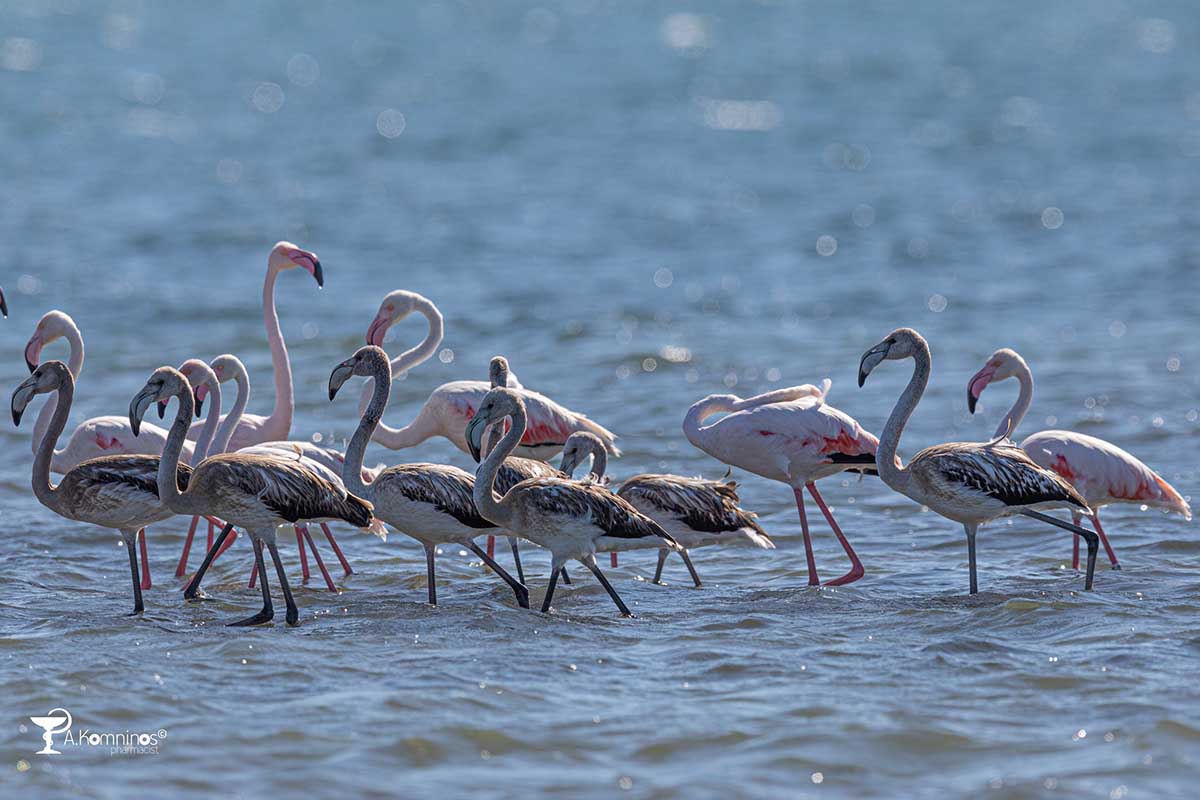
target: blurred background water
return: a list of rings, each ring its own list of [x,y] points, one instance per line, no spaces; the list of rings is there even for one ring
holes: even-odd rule
[[[42,312],[61,307],[78,321],[89,349],[71,422],[123,410],[155,366],[232,350],[249,364],[256,389],[251,411],[270,409],[270,365],[260,314],[261,282],[270,245],[285,238],[318,252],[327,272],[324,292],[298,271],[280,279],[277,297],[296,372],[296,437],[342,442],[355,427],[353,403],[325,401],[328,372],[359,345],[383,294],[398,287],[426,293],[447,315],[445,349],[396,387],[388,421],[403,424],[442,381],[485,377],[488,357],[503,352],[525,383],[593,416],[622,436],[615,478],[647,470],[719,476],[725,468],[686,444],[679,427],[688,404],[714,391],[744,394],[832,377],[832,402],[878,433],[910,370],[886,367],[861,391],[853,384],[860,354],[897,324],[918,327],[934,347],[934,377],[901,447],[988,437],[1017,387],[993,386],[974,418],[965,409],[964,384],[996,347],[1015,346],[1031,362],[1039,387],[1024,432],[1059,425],[1111,439],[1150,463],[1187,496],[1197,493],[1200,391],[1196,305],[1200,292],[1200,18],[1193,2],[663,3],[165,3],[0,1],[0,278],[12,312],[0,327],[0,376],[10,392],[26,373],[20,351]],[[866,579],[843,589],[807,589],[796,513],[787,487],[738,473],[744,502],[778,540],[778,552],[698,550],[705,588],[694,591],[675,560],[664,588],[647,583],[654,555],[626,555],[611,577],[640,618],[623,622],[590,579],[561,594],[550,617],[522,611],[477,562],[445,547],[439,609],[426,608],[421,548],[395,531],[387,543],[346,532],[341,539],[358,571],[334,597],[314,583],[298,590],[303,626],[232,631],[221,626],[260,602],[245,585],[250,549],[240,541],[206,586],[217,602],[184,606],[172,574],[186,524],[177,518],[150,531],[154,580],[144,620],[130,620],[127,564],[114,533],[58,519],[29,495],[30,422],[0,427],[0,688],[0,785],[44,797],[182,796],[512,794],[515,790],[567,796],[1190,796],[1200,772],[1196,530],[1178,518],[1121,505],[1105,515],[1125,571],[1099,570],[1094,594],[1070,568],[1068,537],[1028,521],[993,524],[980,536],[981,594],[969,599],[961,530],[871,480],[829,479],[822,488],[867,566]],[[34,755],[39,732],[26,717],[68,707],[79,730],[168,730],[158,756]],[[372,461],[469,461],[442,439],[406,453],[371,450]],[[818,521],[817,562],[830,577],[845,568],[839,547]],[[402,323],[388,339],[393,353],[425,335],[419,322]],[[545,556],[529,553],[535,603],[545,587]],[[290,536],[283,551],[298,584]]]

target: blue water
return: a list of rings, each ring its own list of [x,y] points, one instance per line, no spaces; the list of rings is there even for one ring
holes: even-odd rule
[[[998,346],[1021,350],[1039,382],[1025,432],[1056,425],[1104,437],[1135,453],[1191,498],[1200,486],[1200,344],[1195,336],[1199,287],[1200,17],[1192,3],[690,3],[304,4],[0,2],[0,279],[12,313],[0,326],[0,383],[10,392],[26,375],[20,352],[42,312],[60,307],[77,320],[89,349],[71,421],[123,410],[157,365],[234,351],[251,367],[256,413],[270,409],[270,367],[259,305],[268,249],[286,238],[320,254],[326,290],[296,271],[279,280],[278,301],[296,373],[296,437],[342,442],[354,429],[353,402],[326,402],[328,372],[359,345],[383,294],[398,287],[423,292],[446,314],[445,351],[397,385],[388,421],[402,425],[442,381],[485,377],[488,357],[505,353],[524,382],[595,418],[622,436],[614,479],[649,470],[720,476],[726,468],[689,446],[679,430],[685,408],[702,396],[834,379],[830,401],[878,433],[909,371],[882,366],[861,391],[854,382],[859,355],[898,324],[919,328],[934,348],[934,379],[901,444],[906,456],[932,442],[988,438],[1017,387],[1000,383],[967,415],[965,382]],[[173,519],[148,536],[155,581],[143,620],[130,620],[127,563],[114,533],[59,519],[30,496],[30,423],[0,426],[0,721],[0,787],[40,797],[344,795],[780,796],[1190,797],[1200,772],[1198,536],[1180,518],[1118,505],[1103,514],[1124,571],[1098,570],[1092,594],[1070,568],[1068,537],[1029,521],[993,524],[980,535],[980,595],[969,598],[961,530],[872,480],[828,479],[821,488],[868,569],[851,587],[808,589],[796,512],[788,488],[741,473],[742,497],[780,544],[776,552],[705,549],[694,556],[707,585],[696,591],[673,560],[666,588],[649,584],[654,555],[627,555],[610,575],[639,618],[623,621],[590,579],[557,596],[552,616],[526,612],[472,559],[444,549],[438,609],[427,608],[421,548],[395,530],[386,543],[345,530],[340,538],[357,572],[332,596],[317,581],[297,590],[301,628],[224,629],[260,603],[245,583],[250,548],[240,541],[205,585],[214,602],[185,606],[173,573],[186,524]],[[31,716],[62,706],[91,731],[168,731],[156,754],[121,756],[81,748],[41,757]],[[402,454],[373,448],[370,460],[469,462],[445,440]],[[836,540],[816,522],[817,564],[831,577],[846,567]],[[548,560],[530,550],[532,600],[541,600]],[[393,353],[425,334],[407,321],[388,340]],[[283,555],[300,584],[290,536]]]

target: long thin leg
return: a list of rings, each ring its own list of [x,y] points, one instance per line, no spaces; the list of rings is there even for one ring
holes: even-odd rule
[[[175,572],[176,577],[181,577],[186,573],[188,558],[200,517],[198,516],[193,516],[185,541],[182,553]]]
[[[528,589],[499,566],[499,564],[474,542],[470,542],[468,546],[471,551],[481,558],[488,567],[511,587],[521,608],[529,609]]]
[[[664,565],[671,551],[669,549],[663,548],[658,551],[658,559],[655,574],[652,582],[659,585],[663,585],[661,579]]]
[[[561,573],[561,577],[565,585],[572,585],[572,581],[564,565],[559,571]]]
[[[226,541],[225,545],[217,551],[217,557],[219,557],[227,551],[238,537],[238,531],[234,528],[230,537]],[[221,526],[223,529],[224,525],[222,522]]]
[[[1120,570],[1121,566],[1110,543],[1101,526],[1098,515],[1098,510],[1093,510],[1093,515],[1091,522],[1097,533],[1101,542],[1105,549],[1111,564],[1112,570]],[[1078,541],[1078,537],[1075,537],[1075,541]]]
[[[631,618],[634,616],[600,570],[596,563],[593,555],[590,554],[581,560],[597,578],[606,590],[620,611],[623,617]]]
[[[126,616],[134,616],[143,612],[144,608],[141,583],[139,573],[136,538],[138,533],[134,532],[120,531],[128,552],[134,595],[134,609],[132,613]]]
[[[207,548],[211,549],[213,544],[214,538],[214,527],[213,523],[210,519],[208,522],[207,539]]]
[[[820,580],[817,572],[810,534],[805,509],[802,490],[794,488],[794,494],[800,518],[808,568],[808,586],[820,586]]]
[[[688,569],[696,588],[702,587],[702,583],[691,561],[689,553],[686,549],[680,550],[680,555]]]
[[[428,600],[430,605],[437,606],[437,600],[435,570],[435,547],[426,543],[425,548],[427,567]]]
[[[1076,571],[1080,570],[1080,538],[1076,536],[1072,536],[1072,569]],[[1072,522],[1077,526],[1081,526],[1082,518],[1079,514],[1072,514]]]
[[[555,591],[558,577],[560,573],[565,577],[566,573],[564,569],[560,566],[561,562],[556,559],[553,563],[549,582],[540,611],[544,614],[548,613],[551,607],[551,601]]]
[[[309,547],[320,571],[326,583],[327,588],[330,592],[337,593],[338,590],[325,566],[309,530],[306,525],[302,530],[303,536]]]
[[[253,536],[256,566],[261,573],[261,591],[264,603],[263,608],[254,616],[227,624],[228,627],[240,627],[257,625],[272,621],[274,614],[269,588],[267,575],[263,561],[263,542],[261,538]]]
[[[294,600],[287,577],[274,540],[269,538],[266,543],[272,558],[285,600],[286,608],[285,618],[288,626],[298,626],[298,608]],[[266,588],[265,572],[264,574],[263,587]]]
[[[817,503],[827,521],[851,562],[851,570],[839,578],[825,582],[827,586],[845,585],[858,580],[864,576],[865,571],[861,562],[850,544],[844,535],[814,484],[810,482],[806,485],[813,498]]]
[[[977,585],[976,556],[976,536],[977,526],[964,524],[967,539],[969,560],[970,580],[970,594],[976,594],[978,591]]]
[[[302,583],[307,584],[310,579],[310,573],[304,539],[304,535],[300,525],[294,525],[295,535],[297,543],[302,570]]]
[[[617,551],[611,551],[610,554],[610,565],[613,569],[618,567],[618,556]]]
[[[1084,539],[1088,547],[1088,562],[1085,580],[1085,590],[1091,590],[1093,585],[1095,563],[1099,547],[1099,538],[1097,534],[1081,527],[1058,519],[1052,516],[1028,509],[1019,512],[1022,514],[1054,526],[1067,530]]]
[[[202,580],[218,553],[223,551],[222,547],[233,530],[233,524],[228,522],[222,530],[213,547],[209,549],[199,570],[185,588],[184,595],[185,599],[196,599]]]
[[[146,590],[152,588],[145,529],[141,528],[137,534],[139,543],[141,564],[141,589]]]
[[[514,561],[515,567],[517,571],[517,578],[520,583],[525,584],[525,579],[519,549],[518,538],[514,536],[508,537]]]
[[[495,549],[495,535],[488,534],[486,545],[489,557],[494,557]]]
[[[335,553],[344,571],[344,577],[353,574],[352,568],[332,534],[327,523],[322,522],[320,525],[325,536]]]
[[[256,584],[259,570],[257,560],[252,568],[252,569],[247,586],[252,589],[254,588]]]

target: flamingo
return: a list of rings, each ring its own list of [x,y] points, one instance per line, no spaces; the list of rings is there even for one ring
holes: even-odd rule
[[[104,455],[159,455],[166,440],[166,431],[162,428],[148,424],[143,427],[143,437],[134,437],[127,419],[120,416],[102,416],[89,419],[77,426],[70,436],[66,447],[54,452],[51,462],[51,472],[65,474],[84,461]],[[66,339],[69,349],[67,365],[74,381],[78,381],[86,356],[82,334],[72,318],[61,310],[52,310],[42,316],[24,350],[26,363],[31,373],[37,368],[43,348],[61,338]],[[56,399],[52,398],[42,408],[35,423],[32,439],[32,451],[36,454],[55,411]],[[187,443],[183,455],[190,460],[195,443]],[[203,425],[197,422],[196,431],[198,437]]]
[[[642,513],[659,523],[682,547],[679,552],[697,589],[703,585],[691,560],[688,550],[704,546],[738,544],[774,549],[775,545],[756,519],[757,515],[740,508],[736,482],[658,474],[643,474],[627,479],[616,492]],[[588,432],[576,432],[569,437],[564,447],[561,471],[569,477],[588,456],[592,457],[591,474],[597,482],[604,477],[607,461],[602,443]],[[660,548],[653,583],[660,584],[664,563],[671,552],[671,548]]]
[[[441,385],[433,391],[414,420],[402,428],[392,428],[381,422],[374,435],[374,441],[394,450],[412,447],[434,436],[443,436],[464,452],[470,452],[462,431],[490,387],[485,381],[456,381]],[[559,453],[568,436],[578,430],[588,430],[600,437],[613,457],[620,454],[615,442],[616,436],[584,415],[566,408],[541,394],[523,389],[511,373],[507,384],[520,392],[528,412],[529,424],[526,437],[515,451],[515,455],[545,462]],[[400,290],[387,294],[367,332],[367,345],[381,346],[387,329],[415,311],[428,319],[429,331],[423,342],[392,360],[392,372],[394,379],[427,360],[437,349],[443,335],[443,316],[430,300],[416,293]],[[360,405],[360,411],[369,398],[366,387]]]
[[[437,606],[435,567],[436,545],[443,543],[456,543],[469,549],[511,587],[520,606],[529,609],[528,592],[524,584],[511,576],[474,542],[475,537],[495,526],[478,514],[472,498],[473,476],[457,467],[425,463],[400,465],[384,470],[369,485],[362,481],[362,464],[366,446],[387,405],[391,388],[390,366],[386,353],[378,347],[366,346],[334,368],[329,381],[329,395],[331,402],[347,380],[356,375],[372,378],[372,397],[351,440],[343,470],[343,480],[350,491],[370,499],[380,517],[423,545],[426,557],[429,604]]]
[[[339,451],[303,441],[264,442],[238,451],[250,454],[285,456],[321,473],[322,477],[339,484],[344,455]],[[234,381],[238,389],[233,411],[224,419],[234,421],[235,426],[248,402],[250,390],[248,374],[244,365],[236,356],[225,354],[213,359],[211,366],[219,381]],[[302,569],[302,581],[307,584],[310,574],[305,548],[307,544],[330,592],[338,591],[315,544],[307,525],[296,525],[295,531]],[[321,521],[320,527],[348,577],[353,571],[327,523]],[[193,519],[176,572],[177,577],[185,574],[189,554],[198,519]],[[226,452],[229,436],[225,435],[214,442],[213,452]],[[363,468],[364,480],[371,480],[381,470]],[[372,528],[372,532],[382,537],[386,535],[386,530],[381,523]],[[254,588],[257,577],[257,564],[252,570],[248,586]],[[202,404],[205,396],[204,386],[197,389],[197,401]],[[207,546],[211,548],[213,540],[213,526],[210,522]],[[226,544],[226,550],[237,534],[236,530]]]
[[[679,551],[680,545],[659,524],[601,485],[589,481],[579,482],[561,477],[537,477],[517,483],[502,496],[495,495],[497,475],[506,458],[514,452],[526,434],[527,417],[523,391],[503,387],[490,390],[483,398],[475,415],[467,426],[465,436],[474,458],[480,460],[483,435],[489,426],[511,416],[511,427],[479,467],[473,487],[474,504],[484,518],[551,551],[552,563],[549,584],[540,611],[548,613],[559,575],[568,559],[578,559],[595,575],[624,617],[634,616],[599,568],[595,559],[595,552],[665,547]]]
[[[560,472],[545,462],[532,459],[513,456],[505,460],[498,474],[497,480],[498,490],[503,494],[513,485],[529,478],[548,476],[559,476]],[[502,356],[495,356],[489,364],[489,383],[491,388],[510,385],[510,371],[508,361]],[[524,576],[519,551],[518,536],[508,536],[519,580],[524,584]],[[501,425],[496,425],[489,430],[484,451],[485,457],[494,448],[503,432]],[[494,548],[495,536],[491,534],[487,535],[486,551],[489,557],[494,557]],[[564,573],[564,579],[569,585],[570,579]]]
[[[807,488],[850,560],[852,568],[841,577],[826,582],[827,587],[848,584],[864,576],[864,567],[815,486],[815,481],[847,470],[872,471],[879,440],[848,415],[825,402],[831,383],[827,378],[820,387],[808,384],[780,389],[743,400],[733,395],[711,395],[690,406],[683,423],[684,434],[694,446],[726,464],[791,486],[799,514],[806,553],[809,586],[820,585],[810,536],[802,489]],[[702,424],[710,415],[723,412],[727,415],[709,425]]]
[[[1086,516],[1092,513],[1083,497],[1060,475],[1037,464],[1003,435],[987,443],[951,443],[932,446],[917,453],[905,468],[898,465],[895,457],[902,431],[925,391],[931,370],[931,355],[926,341],[914,329],[899,328],[865,353],[859,363],[859,387],[883,360],[914,359],[913,375],[887,421],[876,457],[879,476],[893,490],[964,526],[968,545],[971,595],[977,593],[975,538],[979,526],[996,518],[1022,514],[1064,529],[1084,538],[1089,548],[1085,588],[1091,591],[1098,546],[1097,534],[1040,512],[1061,507]]]
[[[155,478],[159,470],[160,457],[147,455],[109,455],[83,461],[68,471],[55,487],[50,480],[55,442],[65,429],[74,395],[74,379],[68,366],[61,361],[51,360],[39,366],[14,392],[11,402],[12,419],[18,426],[30,401],[38,394],[56,393],[55,410],[37,450],[32,471],[32,487],[35,495],[42,504],[64,518],[90,523],[119,531],[128,551],[134,594],[134,615],[144,612],[142,590],[148,573],[140,580],[136,541],[141,533],[143,564],[145,560],[144,528],[175,515],[159,499]],[[206,448],[216,429],[215,414],[206,421],[201,442]],[[175,477],[179,486],[186,487],[192,474],[190,467],[182,466]]]
[[[1119,570],[1120,565],[1099,520],[1098,510],[1107,504],[1132,503],[1165,509],[1181,514],[1187,521],[1192,518],[1190,506],[1177,490],[1144,463],[1116,445],[1086,434],[1062,430],[1046,430],[1027,436],[1019,445],[1036,463],[1059,474],[1078,491],[1092,511],[1090,521],[1107,553],[1112,569]],[[984,366],[968,383],[968,408],[973,415],[979,397],[989,384],[1015,377],[1020,385],[1019,397],[997,427],[996,436],[1010,437],[1020,425],[1032,402],[1033,378],[1029,366],[1015,350],[1004,348],[993,353]],[[1079,539],[1073,538],[1072,569],[1079,569]],[[1077,513],[1073,521],[1077,526],[1083,519]]]
[[[276,545],[276,528],[303,520],[340,519],[361,528],[372,524],[372,505],[320,477],[317,473],[282,458],[231,453],[212,456],[193,469],[187,488],[181,491],[177,476],[180,455],[194,406],[192,390],[185,376],[170,367],[159,367],[131,402],[129,416],[135,434],[149,404],[173,397],[178,399],[178,408],[157,470],[156,483],[160,499],[167,508],[178,514],[214,514],[228,521],[185,592],[185,598],[196,598],[204,575],[235,525],[245,527],[254,545],[264,605],[257,615],[229,624],[233,626],[259,625],[270,621],[275,617],[263,557],[264,545],[270,552],[286,603],[286,620],[289,625],[298,625],[298,612]]]

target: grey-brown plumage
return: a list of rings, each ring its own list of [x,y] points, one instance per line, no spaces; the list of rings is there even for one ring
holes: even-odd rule
[[[438,511],[449,515],[462,524],[480,530],[493,529],[497,527],[479,515],[472,498],[473,480],[469,474],[455,467],[428,463],[400,465],[389,468],[382,473],[371,486],[373,493],[397,493],[414,502],[430,504]]]
[[[919,478],[929,490],[947,496],[975,492],[1012,507],[1036,506],[1047,503],[1064,504],[1086,509],[1087,504],[1074,487],[1058,474],[1040,467],[1020,448],[1005,440],[983,447],[975,443],[951,443],[932,446],[913,456],[911,467],[920,473]]]
[[[618,492],[619,496],[633,503],[640,500],[674,516],[693,530],[713,533],[730,532],[748,528],[770,542],[770,537],[757,521],[757,515],[740,508],[736,482],[710,480],[665,474],[645,474],[632,477],[623,483]]]
[[[544,477],[523,482],[513,487],[522,498],[522,503],[543,514],[576,518],[584,520],[600,529],[603,536],[620,539],[658,538],[663,544],[675,544],[671,535],[657,523],[644,515],[626,500],[600,484],[588,481],[577,482],[562,478]]]

